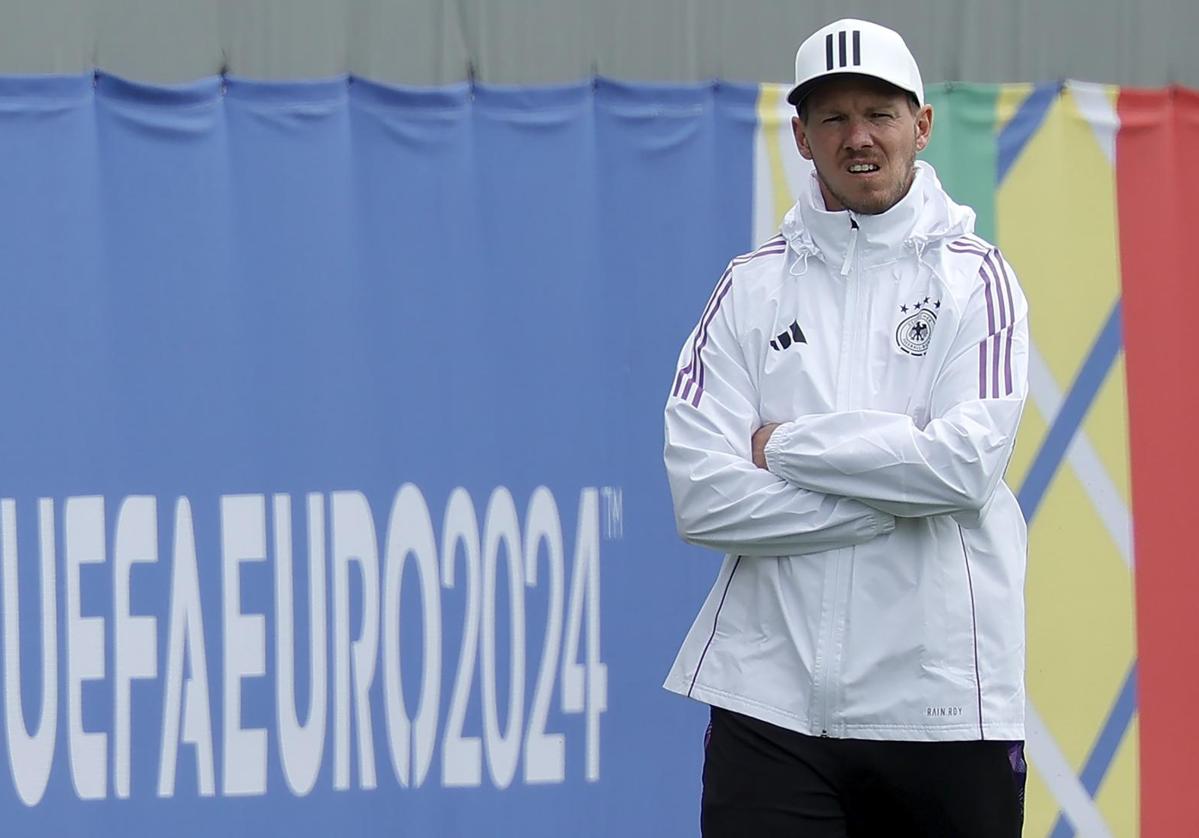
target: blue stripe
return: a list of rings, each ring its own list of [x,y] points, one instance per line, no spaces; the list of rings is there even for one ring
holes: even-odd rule
[[[1137,705],[1137,664],[1133,662],[1116,702],[1097,740],[1080,776],[1081,783],[1089,795],[1094,798],[1131,724]],[[1065,815],[1060,814],[1049,838],[1073,838],[1076,830]]]
[[[1018,501],[1027,521],[1031,523],[1046,492],[1081,424],[1112,367],[1122,347],[1122,328],[1121,303],[1118,299],[1107,321],[1095,342],[1040,447],[1018,495]]]
[[[1002,184],[1008,172],[1029,141],[1040,127],[1062,87],[1059,81],[1039,83],[1022,103],[1014,116],[1003,128],[998,138],[997,149],[997,185]]]
[[[1049,838],[1074,838],[1075,830],[1071,822],[1066,818],[1064,814],[1060,814],[1053,829],[1050,833]]]
[[[1066,817],[1064,813],[1058,815],[1058,819],[1049,835],[1049,838],[1074,838],[1075,834],[1075,829],[1072,823]]]
[[[1021,509],[1029,523],[1033,520],[1049,486],[1078,430],[1122,348],[1122,303],[1118,300],[1090,351],[1041,445],[1018,496]],[[1136,689],[1137,666],[1134,662],[1105,724],[1080,775],[1081,784],[1092,798],[1096,794],[1130,725],[1137,704]],[[1073,838],[1076,828],[1062,813],[1050,834],[1050,838]]]
[[[1135,661],[1130,669],[1115,705],[1094,748],[1080,777],[1084,787],[1093,798],[1097,793],[1102,781],[1131,722],[1137,706],[1137,665]]]

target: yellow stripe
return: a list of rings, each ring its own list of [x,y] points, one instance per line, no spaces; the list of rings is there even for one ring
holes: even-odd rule
[[[1110,828],[1113,838],[1137,838],[1139,831],[1140,792],[1139,785],[1139,713],[1133,719],[1095,798],[1099,808]]]
[[[1034,86],[1027,83],[1013,83],[1001,85],[996,103],[996,116],[994,130],[997,136],[1001,133],[1033,90]]]
[[[791,124],[783,109],[786,88],[782,85],[770,84],[761,84],[758,102],[759,131],[761,131],[769,165],[775,223],[781,223],[783,217],[795,202],[788,183],[783,161],[782,139],[784,132],[782,126]]]

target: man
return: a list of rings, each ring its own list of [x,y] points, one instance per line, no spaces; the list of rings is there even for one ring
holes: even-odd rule
[[[934,126],[916,63],[899,34],[869,22],[843,19],[816,32],[797,50],[793,129],[798,150],[815,168],[776,238],[730,264],[683,348],[667,405],[665,456],[679,531],[685,539],[729,554],[666,680],[667,688],[712,705],[706,748],[701,819],[704,836],[888,836],[1007,838],[1020,835],[1023,806],[1023,592],[1027,530],[1014,496],[1002,481],[1026,396],[1027,305],[1014,273],[995,247],[973,234],[974,213],[947,197],[930,165],[916,161]]]

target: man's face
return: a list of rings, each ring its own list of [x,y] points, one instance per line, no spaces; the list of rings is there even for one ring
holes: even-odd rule
[[[928,105],[918,109],[908,94],[880,80],[865,76],[839,75],[824,81],[804,101],[804,119],[792,118],[794,134],[801,156],[814,162],[827,209],[834,211],[847,209],[864,214],[876,214],[888,210],[905,196],[913,180],[915,155],[927,145],[932,126],[932,108]]]

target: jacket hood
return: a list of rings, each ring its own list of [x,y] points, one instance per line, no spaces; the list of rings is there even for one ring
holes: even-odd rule
[[[976,216],[973,210],[952,200],[943,188],[933,167],[924,161],[917,161],[915,178],[906,196],[888,211],[878,214],[862,214],[847,210],[831,212],[826,209],[816,174],[813,169],[796,203],[784,217],[781,232],[792,248],[802,256],[815,255],[831,263],[846,254],[853,224],[860,230],[855,249],[865,264],[877,264],[893,260],[905,251],[920,254],[929,246],[973,232]]]

